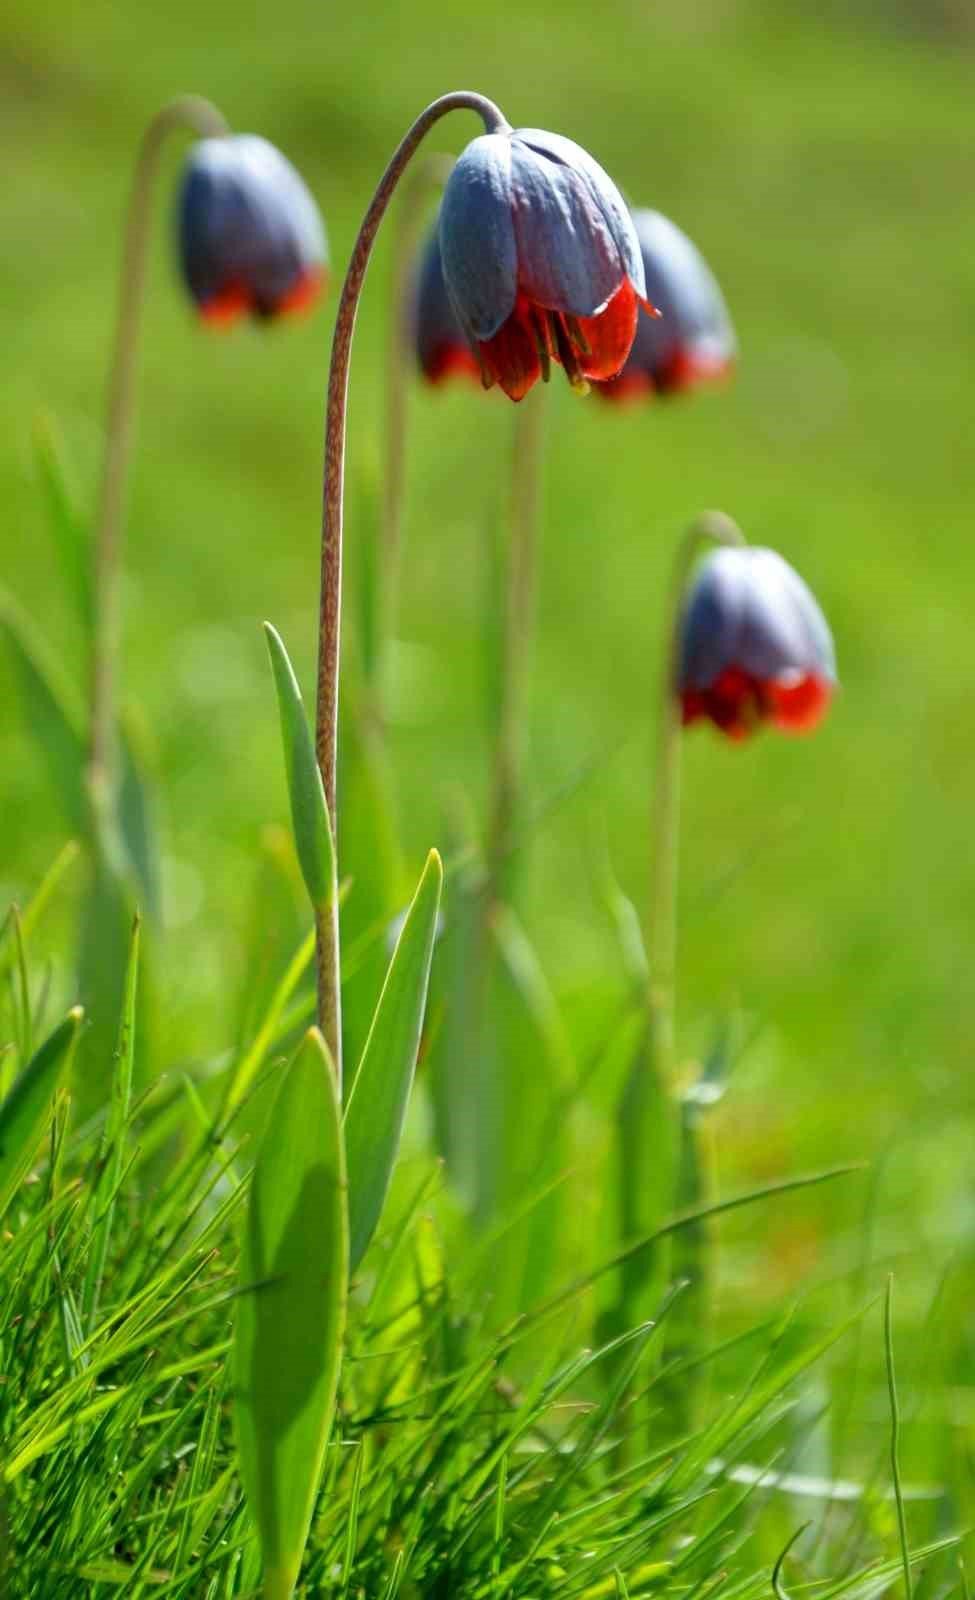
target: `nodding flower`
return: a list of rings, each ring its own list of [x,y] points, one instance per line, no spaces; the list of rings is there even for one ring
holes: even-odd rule
[[[431,383],[437,384],[455,375],[479,380],[481,367],[454,311],[444,279],[439,237],[439,225],[435,224],[429,233],[419,256],[414,288],[413,309],[413,341],[420,369]]]
[[[830,630],[820,607],[806,584],[783,558],[770,549],[744,546],[718,549],[703,561],[691,583],[682,615],[677,686],[685,725],[706,717],[732,739],[743,739],[765,721],[788,733],[811,731],[824,715],[836,685],[835,654]]]
[[[733,372],[738,346],[727,306],[716,279],[694,243],[672,222],[657,211],[642,209],[631,212],[640,245],[648,294],[662,314],[658,321],[641,320],[629,356],[619,376],[599,387],[606,399],[621,400],[684,391],[727,378]]]
[[[497,382],[511,399],[520,401],[540,377],[547,381],[552,359],[562,364],[573,387],[585,392],[589,380],[605,380],[619,373],[634,341],[640,305],[656,315],[648,299],[639,242],[625,203],[607,174],[582,148],[564,137],[533,129],[506,130],[479,136],[468,145],[451,171],[441,203],[440,236],[444,280],[457,317],[479,362],[485,388]]]
[[[309,190],[291,163],[269,142],[255,134],[205,138],[192,147],[185,166],[179,202],[179,245],[183,272],[189,291],[206,322],[228,325],[246,314],[265,320],[310,306],[325,288],[327,270],[327,247],[323,222]]]

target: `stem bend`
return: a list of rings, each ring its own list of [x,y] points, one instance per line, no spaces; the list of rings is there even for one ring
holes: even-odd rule
[[[93,540],[93,633],[91,651],[89,782],[92,794],[103,797],[110,783],[113,760],[115,671],[120,619],[119,597],[124,500],[133,443],[136,375],[142,330],[152,209],[162,150],[170,133],[183,128],[204,138],[226,135],[229,126],[215,105],[198,96],[183,95],[161,107],[142,135],[128,207],[121,265],[118,307],[108,389],[105,449]]]
[[[487,133],[504,133],[510,126],[494,102],[472,91],[457,91],[438,98],[419,115],[398,146],[381,178],[359,230],[340,295],[333,338],[327,391],[321,543],[321,572],[316,729],[316,751],[337,850],[336,779],[341,606],[343,511],[347,400],[351,348],[359,299],[377,231],[391,198],[416,149],[433,125],[452,110],[467,109],[481,116]],[[317,920],[318,1017],[341,1084],[341,1026],[337,891],[328,910]]]

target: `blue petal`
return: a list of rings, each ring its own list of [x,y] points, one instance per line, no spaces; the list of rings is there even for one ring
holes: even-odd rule
[[[679,684],[682,689],[704,690],[710,687],[727,666],[738,664],[737,649],[746,602],[747,569],[736,558],[741,552],[720,550],[711,555],[702,563],[695,576],[686,602],[681,627],[681,657],[679,671]]]
[[[582,147],[565,137],[542,130],[524,128],[515,130],[513,137],[551,163],[572,171],[585,185],[593,202],[599,209],[617,250],[620,264],[620,281],[626,276],[642,299],[646,297],[643,263],[638,240],[629,210],[619,191],[607,173]]]
[[[832,638],[824,615],[807,585],[784,559],[771,549],[751,547],[717,550],[703,562],[693,582],[683,617],[679,682],[683,689],[707,690],[726,668],[738,667],[763,682],[793,673],[813,673],[835,682],[836,672]]]
[[[479,136],[468,145],[453,168],[444,191],[440,213],[440,245],[445,283],[458,318],[472,340],[490,340],[514,310],[518,283],[517,260],[511,204],[511,139],[506,133]]]
[[[619,253],[600,207],[593,200],[586,181],[571,169],[550,161],[516,139],[512,140],[511,178],[513,219],[518,261],[518,285],[532,301],[550,309],[588,317],[601,310],[620,286],[624,276]]]
[[[835,653],[830,629],[815,597],[798,573],[772,549],[755,547],[746,552],[751,558],[748,610],[743,636],[743,648],[751,658],[768,666],[764,675],[755,667],[756,676],[775,676],[793,670],[816,673],[832,681],[836,678]]]

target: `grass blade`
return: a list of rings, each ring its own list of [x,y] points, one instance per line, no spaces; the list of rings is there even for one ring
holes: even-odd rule
[[[108,1197],[92,1231],[91,1245],[83,1294],[83,1319],[88,1332],[94,1331],[103,1277],[109,1249],[116,1196],[124,1165],[125,1151],[125,1133],[130,1109],[134,1059],[140,930],[139,920],[137,916],[133,924],[113,1077],[110,1107],[103,1132],[99,1154],[97,1186]]]
[[[44,1131],[50,1105],[61,1078],[70,1060],[83,1013],[79,1006],[71,1010],[66,1018],[39,1049],[15,1082],[0,1110],[0,1218],[4,1214],[27,1170]]]
[[[891,1441],[890,1446],[892,1479],[897,1511],[898,1531],[903,1567],[905,1600],[912,1600],[911,1562],[907,1535],[906,1520],[900,1474],[899,1447],[900,1416],[895,1373],[893,1349],[892,1316],[893,1275],[889,1274],[887,1282],[884,1306],[884,1335],[886,1372],[891,1418]]]
[[[344,1149],[335,1078],[322,1037],[314,1028],[307,1033],[284,1077],[255,1166],[242,1248],[241,1277],[243,1288],[236,1325],[234,1353],[237,1437],[244,1490],[259,1530],[264,1560],[266,1600],[289,1600],[297,1579],[333,1416],[345,1321],[349,1250]]]
[[[422,1028],[443,879],[442,863],[436,851],[431,851],[396,945],[363,1054],[348,1099],[345,1122],[349,1175],[350,1267],[356,1268],[378,1223],[395,1162],[414,1073]]]

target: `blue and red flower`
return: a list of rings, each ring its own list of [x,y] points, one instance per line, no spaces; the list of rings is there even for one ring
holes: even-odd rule
[[[560,136],[531,128],[483,134],[468,145],[450,173],[440,209],[440,243],[444,281],[459,323],[479,363],[485,387],[497,382],[514,401],[522,398],[540,377],[548,379],[551,360],[561,363],[574,387],[611,378],[621,370],[635,338],[640,305],[650,312],[639,242],[627,207],[607,174],[581,147]]]
[[[187,286],[205,321],[226,324],[248,314],[264,320],[308,307],[318,298],[327,280],[327,248],[323,221],[309,190],[291,163],[268,141],[252,134],[201,139],[190,151],[182,182],[179,207],[179,238],[182,267]]]
[[[836,685],[835,655],[831,633],[823,613],[807,585],[783,558],[769,548],[747,547],[719,549],[705,559],[692,580],[682,614],[677,685],[685,725],[706,717],[731,739],[743,739],[765,721],[786,732],[799,733],[811,730],[823,718]]]
[[[600,394],[616,401],[683,391],[725,379],[733,372],[738,346],[728,309],[716,279],[694,243],[672,222],[657,211],[642,209],[631,213],[642,255],[647,292],[662,314],[659,320],[641,319],[630,353],[619,376],[600,386]]]

